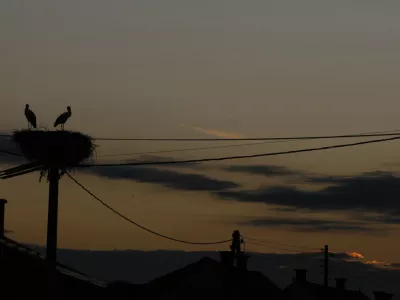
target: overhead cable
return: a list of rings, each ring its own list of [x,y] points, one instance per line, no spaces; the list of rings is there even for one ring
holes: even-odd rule
[[[269,141],[284,140],[310,140],[327,139],[350,138],[380,137],[387,136],[395,136],[400,134],[398,129],[395,134],[393,131],[387,131],[390,133],[366,133],[358,134],[336,135],[314,136],[282,137],[267,137],[245,138],[121,138],[101,137],[93,138],[94,140],[101,141],[264,141],[271,140]]]
[[[351,147],[364,145],[368,144],[384,142],[396,140],[400,139],[399,135],[390,138],[371,140],[353,143],[332,145],[330,146],[319,147],[309,148],[294,150],[275,152],[263,153],[259,154],[230,156],[211,158],[207,158],[186,160],[159,161],[149,162],[150,161],[138,162],[117,163],[99,164],[79,164],[74,167],[105,167],[128,166],[137,166],[160,165],[175,164],[194,163],[214,161],[234,160],[239,159],[253,158],[262,157],[283,155],[299,153],[308,152],[318,151],[341,148]]]
[[[287,249],[271,245],[267,245],[255,242],[247,241],[246,244],[254,245],[262,247],[270,248],[282,251],[288,252],[292,254],[302,253],[300,251]]]
[[[269,240],[259,239],[253,238],[246,236],[244,236],[244,239],[247,240],[256,242],[260,243],[264,243],[268,245],[275,245],[280,246],[293,248],[301,250],[307,250],[307,251],[311,250],[315,251],[320,249],[315,247],[299,246],[291,245],[277,242]]]
[[[292,141],[296,141],[294,140],[281,140],[277,141],[269,141],[254,143],[235,144],[216,146],[205,147],[191,148],[178,149],[168,150],[151,151],[145,152],[139,152],[120,154],[116,154],[100,155],[96,157],[109,157],[128,156],[136,155],[155,154],[164,153],[181,152],[192,151],[205,150],[223,148],[239,147],[244,146],[250,146],[259,145],[270,144],[287,142]]]
[[[15,152],[3,149],[0,149],[0,153],[8,154],[9,155],[22,157],[24,155]]]
[[[167,236],[154,231],[143,226],[132,220],[121,213],[117,211],[102,200],[94,194],[82,184],[71,175],[67,172],[65,174],[75,183],[79,186],[90,195],[104,206],[117,215],[132,224],[148,232],[160,237],[173,241],[186,244],[201,245],[213,245],[226,243],[231,241],[233,239],[221,240],[223,241],[209,242],[194,242],[182,240]]]

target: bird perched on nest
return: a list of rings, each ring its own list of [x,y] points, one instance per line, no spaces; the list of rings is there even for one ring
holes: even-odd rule
[[[28,129],[35,128],[37,127],[36,119],[36,115],[33,112],[29,107],[29,104],[26,104],[25,111],[25,115],[28,122]]]
[[[64,113],[59,116],[56,120],[54,124],[54,127],[58,127],[56,126],[61,125],[61,129],[64,130],[64,125],[66,122],[71,116],[72,115],[71,108],[69,105],[67,108],[67,112]]]

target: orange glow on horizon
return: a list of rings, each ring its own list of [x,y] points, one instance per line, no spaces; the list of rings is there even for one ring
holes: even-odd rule
[[[346,252],[347,255],[353,258],[362,259],[366,258],[360,253],[356,252]]]

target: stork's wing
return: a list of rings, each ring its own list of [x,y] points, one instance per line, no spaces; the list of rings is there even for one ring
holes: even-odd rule
[[[65,113],[64,113],[60,115],[56,120],[54,124],[54,128],[55,127],[65,122],[63,122],[63,121]]]
[[[30,121],[33,127],[36,128],[37,122],[36,123],[37,118],[36,120],[36,116],[31,110],[31,119]]]
[[[34,128],[36,128],[36,116],[33,112],[32,110],[27,110],[25,114],[27,119],[31,123]]]

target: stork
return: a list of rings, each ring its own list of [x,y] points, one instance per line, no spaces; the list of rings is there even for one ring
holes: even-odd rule
[[[29,131],[32,127],[35,128],[36,128],[37,125],[36,120],[36,116],[33,112],[29,107],[29,104],[26,104],[25,109],[25,115],[28,122],[28,127]]]
[[[61,125],[61,129],[64,130],[64,125],[66,122],[71,116],[72,115],[71,108],[69,105],[67,108],[67,112],[65,112],[59,116],[56,120],[54,124],[54,127],[58,127],[56,126]]]

